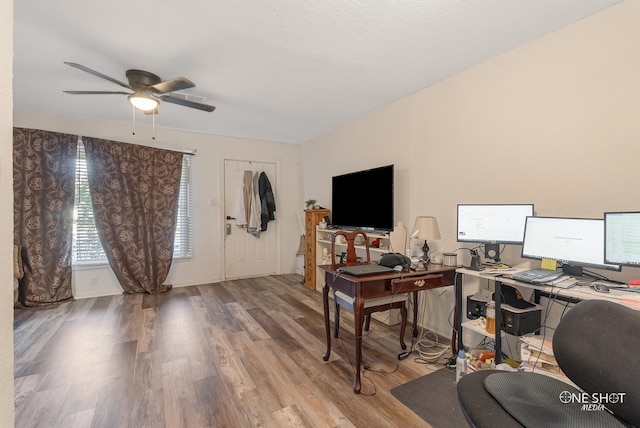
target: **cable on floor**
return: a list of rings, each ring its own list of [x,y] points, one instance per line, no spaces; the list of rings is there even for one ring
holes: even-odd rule
[[[412,349],[412,351],[416,351],[419,356],[414,359],[415,363],[426,364],[434,363],[450,350],[450,346],[440,343],[438,335],[434,332],[427,329],[421,328],[419,337]],[[430,335],[434,338],[430,340],[429,335]]]

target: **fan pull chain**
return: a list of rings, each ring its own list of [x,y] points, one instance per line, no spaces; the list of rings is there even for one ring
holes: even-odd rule
[[[132,135],[135,135],[135,108],[132,104]]]

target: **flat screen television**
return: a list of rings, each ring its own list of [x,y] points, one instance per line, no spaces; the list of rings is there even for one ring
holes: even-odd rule
[[[394,164],[371,169],[353,172],[332,177],[332,212],[331,219],[333,227],[345,229],[362,229],[370,231],[392,231],[394,226]]]
[[[604,259],[606,263],[616,264],[633,267],[640,267],[640,212],[604,212],[605,230],[605,242]]]
[[[571,218],[551,217],[528,217],[525,226],[524,242],[522,248],[522,257],[532,259],[549,259],[556,260],[567,274],[574,275],[582,275],[584,267],[589,267],[615,271],[620,271],[622,266],[605,262],[604,219]]]
[[[457,242],[483,243],[485,248],[485,257],[499,261],[499,244],[522,244],[526,218],[534,215],[534,204],[457,204]]]

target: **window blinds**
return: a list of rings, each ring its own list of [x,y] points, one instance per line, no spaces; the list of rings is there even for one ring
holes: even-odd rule
[[[107,260],[95,226],[88,182],[85,152],[81,140],[78,145],[78,154],[76,164],[76,185],[74,215],[73,244],[73,262],[77,264],[106,264]],[[174,242],[174,258],[187,258],[192,256],[192,231],[191,186],[190,172],[191,162],[191,156],[183,155],[182,168],[178,205],[177,224]]]

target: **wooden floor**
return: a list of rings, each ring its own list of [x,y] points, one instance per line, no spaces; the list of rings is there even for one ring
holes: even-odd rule
[[[15,427],[41,427],[348,427],[425,427],[430,426],[390,395],[391,388],[440,368],[443,364],[421,365],[410,358],[399,362],[398,326],[390,327],[372,320],[371,332],[363,340],[363,359],[372,369],[364,374],[361,396],[353,393],[353,317],[343,310],[340,339],[334,340],[331,358],[327,363],[322,360],[325,347],[321,294],[303,288],[300,275],[281,275],[178,288],[161,295],[122,295],[80,300],[53,306],[15,310]]]

